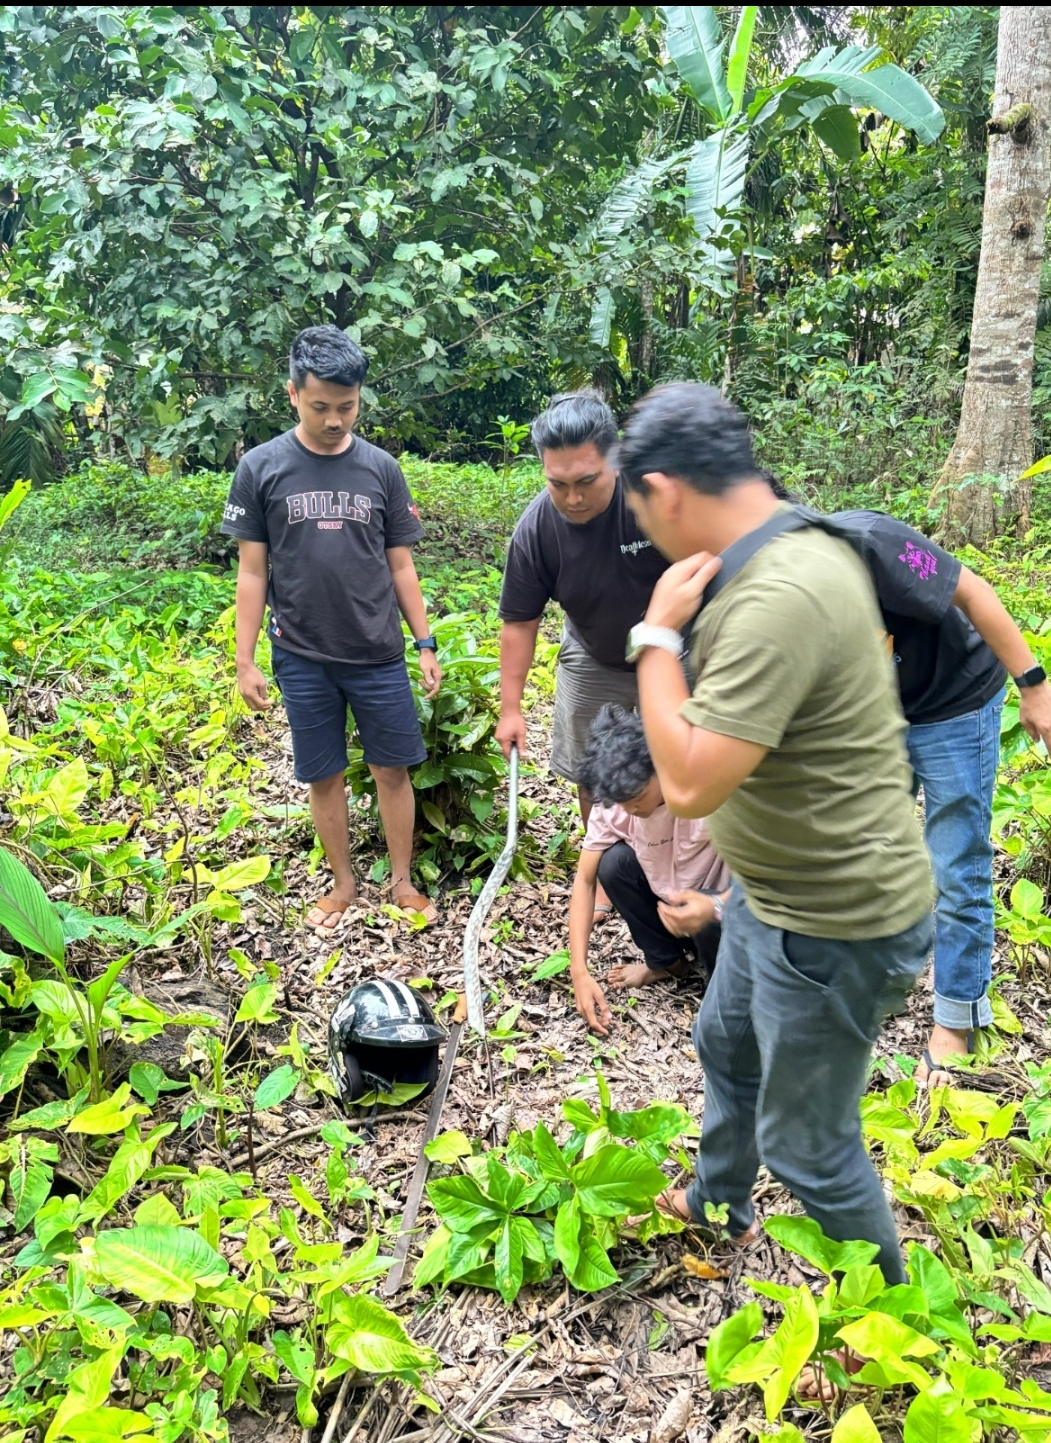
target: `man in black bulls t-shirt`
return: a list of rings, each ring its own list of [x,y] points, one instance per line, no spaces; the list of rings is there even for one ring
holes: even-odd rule
[[[399,611],[412,631],[429,697],[436,694],[442,677],[410,548],[423,535],[418,515],[398,464],[388,454],[352,433],[368,363],[358,346],[334,325],[301,330],[291,345],[288,395],[300,418],[296,428],[248,452],[239,463],[230,489],[222,531],[239,539],[236,646],[239,691],[250,709],[268,709],[267,681],[255,663],[255,648],[267,604],[273,668],[290,723],[296,779],[308,784],[313,820],[333,873],[334,887],[307,914],[308,925],[330,932],[357,896],[350,856],[345,786],[347,709],[349,705],[373,779],[391,863],[391,896],[396,905],[437,921],[435,905],[412,885],[410,872],[415,803],[407,768],[424,761],[426,754],[410,688]]]
[[[531,428],[532,440],[544,469],[547,488],[532,501],[516,525],[509,547],[499,611],[501,622],[501,715],[496,735],[508,755],[512,741],[524,752],[526,731],[521,705],[542,614],[549,600],[557,601],[564,613],[551,741],[550,768],[558,776],[575,783],[577,764],[587,743],[590,727],[604,705],[612,702],[633,710],[637,703],[635,669],[624,660],[628,631],[642,618],[656,581],[668,564],[635,524],[609,456],[618,434],[615,418],[599,393],[587,389],[555,396]],[[594,919],[600,922],[610,911],[609,901],[599,888]],[[585,827],[591,808],[591,797],[577,787]]]

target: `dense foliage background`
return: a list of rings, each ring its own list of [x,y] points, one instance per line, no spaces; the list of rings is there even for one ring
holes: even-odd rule
[[[743,207],[714,243],[701,244],[683,201],[687,178],[674,157],[718,128],[664,52],[656,7],[0,6],[0,142],[3,146],[0,407],[0,478],[45,477],[96,451],[123,460],[157,457],[216,467],[288,424],[282,389],[286,345],[297,327],[329,318],[359,336],[372,355],[367,428],[389,448],[451,458],[500,457],[499,417],[524,422],[552,389],[597,379],[621,407],[659,379],[691,377],[724,383],[755,419],[767,459],[799,482],[926,484],[952,436],[961,388],[980,239],[986,135],[996,44],[996,7],[760,7],[743,94],[744,106],[824,46],[871,45],[922,81],[947,118],[933,143],[869,110],[855,152],[785,114],[751,124]],[[1035,421],[1041,455],[1051,374],[1051,333],[1038,331]]]

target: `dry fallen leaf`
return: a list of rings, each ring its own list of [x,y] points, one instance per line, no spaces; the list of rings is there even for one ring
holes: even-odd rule
[[[690,1421],[692,1398],[692,1391],[689,1385],[684,1385],[670,1402],[650,1435],[649,1443],[672,1443],[684,1433]]]
[[[728,1273],[724,1270],[718,1268],[706,1260],[695,1255],[685,1254],[682,1259],[682,1264],[685,1271],[692,1276],[707,1280],[721,1280],[728,1278]]]

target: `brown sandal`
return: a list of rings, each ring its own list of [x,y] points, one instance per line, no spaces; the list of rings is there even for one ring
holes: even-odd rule
[[[423,917],[426,925],[431,926],[437,923],[439,919],[437,909],[432,900],[413,887],[410,881],[403,881],[389,885],[388,889],[393,905],[404,911],[416,914]]]
[[[356,899],[345,903],[339,901],[327,894],[316,901],[305,919],[306,925],[317,933],[330,934],[336,931],[341,919],[348,910],[356,905]],[[324,915],[322,920],[311,922],[310,917],[313,912],[320,912]]]

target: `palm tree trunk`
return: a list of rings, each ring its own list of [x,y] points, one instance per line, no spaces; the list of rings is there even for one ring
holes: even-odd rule
[[[1016,478],[1033,462],[1031,421],[1033,354],[1046,216],[1051,182],[1051,7],[1004,6],[1000,9],[993,119],[988,123],[989,145],[981,247],[966,381],[957,436],[930,498],[947,503],[941,534],[948,543],[984,545],[998,532],[1013,526],[1021,533],[1028,525],[1030,488]]]

